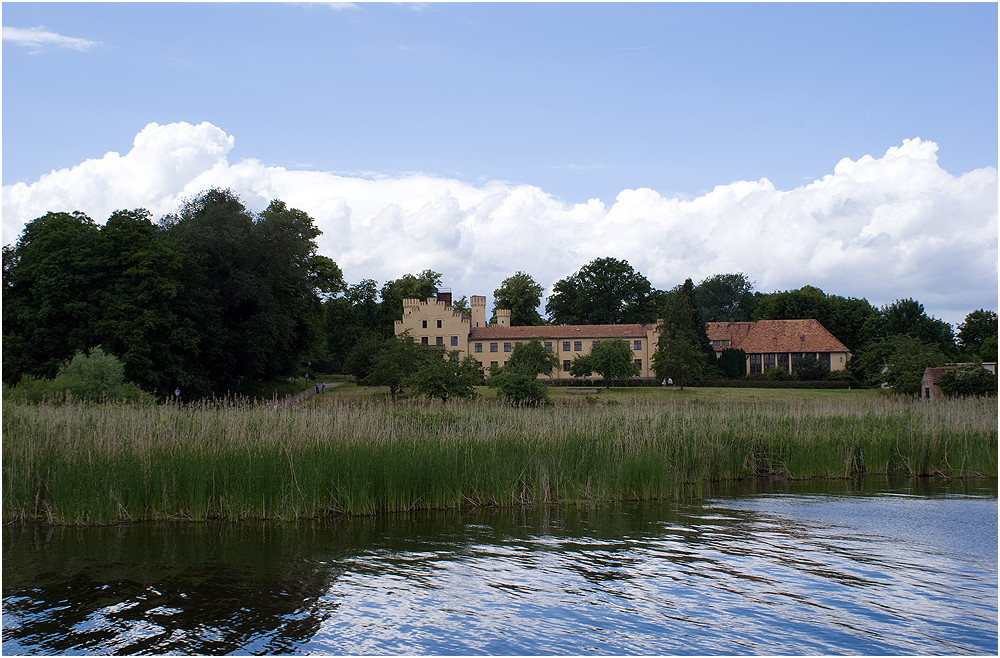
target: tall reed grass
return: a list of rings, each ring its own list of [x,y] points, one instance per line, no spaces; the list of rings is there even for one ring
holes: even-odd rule
[[[559,405],[540,409],[514,409],[486,400],[459,405],[412,401],[397,405],[374,401],[270,408],[248,404],[204,405],[180,409],[169,406],[3,404],[3,521],[37,518],[60,524],[86,524],[171,518],[188,519],[308,518],[333,513],[359,514],[468,505],[508,505],[532,502],[667,498],[697,495],[703,483],[761,476],[791,478],[848,478],[860,473],[997,477],[997,401],[969,400],[928,404],[880,397],[837,401],[744,401],[709,403],[683,400]]]

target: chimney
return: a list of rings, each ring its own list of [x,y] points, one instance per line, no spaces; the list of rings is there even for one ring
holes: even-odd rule
[[[442,290],[437,292],[437,303],[444,303],[445,305],[450,307],[452,304],[452,293],[449,289],[448,291]]]

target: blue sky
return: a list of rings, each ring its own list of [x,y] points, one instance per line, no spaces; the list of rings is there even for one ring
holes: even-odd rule
[[[562,3],[497,4],[25,3],[3,3],[3,241],[9,244],[40,203],[75,203],[101,221],[106,208],[142,205],[155,211],[195,183],[228,184],[254,202],[272,192],[294,200],[344,239],[322,243],[352,280],[396,278],[398,266],[441,270],[457,294],[490,294],[514,270],[527,270],[546,287],[598,256],[628,258],[660,288],[723,271],[746,271],[764,291],[812,284],[832,293],[883,303],[912,295],[952,322],[981,306],[996,308],[996,209],[997,125],[997,5],[993,3],[786,4]],[[670,216],[670,203],[713,203],[716,187],[767,182],[772,188],[768,210],[719,206],[718,212],[767,226],[788,195],[832,174],[842,160],[860,164],[868,155],[883,164],[877,176],[900,176],[883,157],[910,139],[936,147],[916,149],[952,187],[944,199],[928,200],[913,186],[873,202],[868,187],[836,204],[869,209],[869,222],[844,230],[844,212],[828,210],[807,229],[811,258],[770,264],[721,250],[719,236],[682,230],[696,208]],[[980,281],[944,286],[933,279],[957,274],[942,261],[938,276],[911,277],[913,267],[883,272],[878,286],[857,275],[836,276],[852,259],[827,264],[822,254],[832,234],[848,252],[852,241],[876,238],[871,219],[889,207],[905,216],[899,198],[929,208],[911,231],[938,223],[974,233],[986,251],[971,260],[993,264]],[[589,217],[591,247],[537,251],[513,238],[505,246],[521,260],[476,248],[501,221],[486,200],[500,194],[511,217],[505,235],[514,230],[556,230],[561,217]],[[173,169],[193,172],[188,179],[147,181],[149,200],[120,194],[132,169],[83,167],[88,160],[109,163],[106,153],[130,154],[139,135],[151,124],[177,127],[148,140],[146,158],[165,171],[191,151],[215,154]],[[414,245],[428,224],[459,237],[427,245],[423,258],[374,257],[360,229],[391,217]],[[643,250],[614,242],[614,234],[640,230],[656,222],[661,237],[680,233],[675,249]],[[308,171],[367,191],[305,194]],[[986,205],[972,203],[962,175],[985,170],[987,180],[975,189]],[[623,191],[649,189],[661,201],[637,206],[619,198]],[[903,233],[881,230],[903,255],[914,252]],[[744,244],[743,249],[769,259],[775,244]],[[782,234],[750,226],[743,233],[780,241]],[[99,203],[83,190],[82,178],[104,189]],[[208,123],[232,141],[208,133],[180,130]],[[940,252],[943,259],[970,247],[952,242]],[[969,222],[950,220],[964,202]],[[65,170],[65,180],[57,186],[52,170]],[[978,290],[949,302],[959,288]],[[395,184],[392,197],[377,181]],[[599,198],[603,213],[586,203]]]

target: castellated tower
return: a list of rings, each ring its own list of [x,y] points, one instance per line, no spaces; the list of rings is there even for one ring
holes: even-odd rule
[[[486,305],[486,297],[484,296],[472,295],[470,301],[472,323],[471,321],[471,328],[483,327],[487,326],[485,309]]]
[[[495,309],[496,319],[496,326],[501,327],[508,327],[512,325],[510,325],[511,313],[511,309]]]

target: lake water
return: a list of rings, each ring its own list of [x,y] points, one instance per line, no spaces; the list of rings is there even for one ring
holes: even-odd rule
[[[751,483],[707,492],[703,501],[463,510],[295,523],[157,523],[87,529],[9,526],[3,527],[3,654],[175,653],[302,654],[997,654],[997,481],[881,480],[874,482]]]

